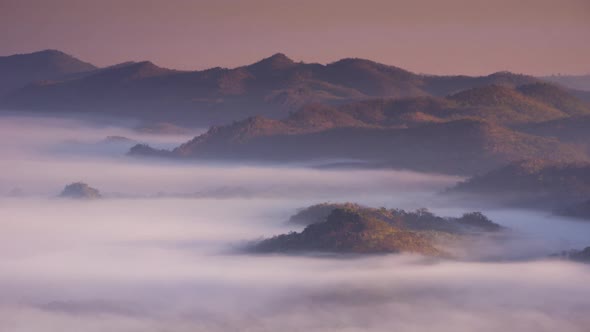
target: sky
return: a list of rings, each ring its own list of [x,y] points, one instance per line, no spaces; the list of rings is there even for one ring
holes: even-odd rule
[[[231,67],[252,63],[278,52],[284,53],[296,61],[327,63],[348,57],[364,58],[404,68],[418,73],[479,75],[504,70],[537,75],[556,74],[590,74],[590,0],[412,0],[366,0],[362,1],[342,0],[218,0],[212,1],[192,0],[0,0],[0,56],[46,49],[58,49],[99,66],[105,66],[127,61],[149,60],[163,67],[194,70],[218,66]]]

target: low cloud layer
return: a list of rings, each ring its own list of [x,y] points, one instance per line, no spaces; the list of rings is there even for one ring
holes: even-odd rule
[[[264,165],[178,164],[128,159],[115,151],[109,154],[56,153],[55,147],[70,138],[93,143],[108,135],[133,132],[123,128],[89,126],[77,121],[72,129],[64,130],[62,120],[39,125],[29,122],[18,130],[8,124],[0,131],[3,171],[0,177],[0,191],[20,186],[27,194],[21,197],[0,197],[0,327],[10,332],[97,331],[149,332],[164,331],[393,331],[588,331],[590,304],[590,266],[545,258],[552,252],[589,245],[590,224],[524,211],[484,210],[495,222],[511,228],[513,235],[500,244],[493,242],[479,243],[464,261],[438,261],[410,255],[389,255],[365,257],[246,255],[235,250],[247,241],[299,229],[284,222],[299,208],[323,200],[351,200],[375,206],[410,208],[429,207],[440,215],[457,216],[470,208],[434,201],[435,193],[459,179],[407,172],[359,170],[318,170],[300,167],[275,167]],[[105,200],[79,201],[54,198],[66,183],[82,179],[108,195]],[[220,188],[243,188],[225,196],[205,195],[199,198],[151,197],[159,191],[174,193],[214,192]],[[171,138],[144,136],[145,141],[160,143]],[[122,199],[113,193],[133,195]]]

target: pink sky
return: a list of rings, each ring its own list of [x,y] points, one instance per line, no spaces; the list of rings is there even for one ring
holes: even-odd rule
[[[556,73],[590,73],[590,0],[416,0],[412,1],[384,0],[351,1],[347,0],[241,0],[190,1],[186,0],[0,0],[0,55],[6,55],[50,48],[59,49],[100,66],[131,60],[150,60],[161,66],[182,69],[202,69],[214,66],[231,67],[251,63],[277,52],[283,52],[295,60],[325,63],[346,57],[361,57],[405,68],[417,72],[439,74],[483,74],[503,70],[541,75]]]

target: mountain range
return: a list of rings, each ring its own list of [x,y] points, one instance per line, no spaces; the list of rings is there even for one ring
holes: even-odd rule
[[[283,54],[279,53],[250,65],[230,69],[218,67],[199,71],[182,71],[163,68],[148,61],[130,62],[103,68],[98,68],[59,51],[50,50],[28,54],[0,57],[0,107],[5,109],[49,112],[84,112],[195,125],[221,124],[257,115],[278,119],[310,103],[336,105],[374,98],[441,97],[452,95],[464,90],[493,85],[512,88],[542,81],[531,76],[502,72],[480,77],[419,75],[400,68],[362,59],[344,59],[325,65],[314,63],[295,62]],[[544,109],[544,117],[551,117],[552,110],[531,101],[525,90],[510,98],[524,98],[518,102],[524,107]],[[457,95],[469,107],[470,98],[480,98],[476,95]],[[506,105],[491,102],[489,107],[506,108]]]
[[[464,175],[482,174],[511,162],[526,159],[540,159],[561,162],[590,161],[589,129],[590,103],[584,98],[585,92],[525,75],[503,72],[477,77],[420,75],[400,68],[362,59],[344,59],[328,64],[296,62],[279,53],[252,64],[235,68],[215,68],[198,71],[182,71],[162,68],[150,62],[128,62],[104,68],[98,68],[59,51],[51,50],[0,58],[0,71],[9,75],[0,75],[0,109],[25,112],[92,114],[142,119],[148,129],[152,123],[172,129],[177,123],[185,127],[214,125],[205,133],[169,151],[153,149],[144,145],[134,146],[128,154],[139,156],[162,156],[183,159],[199,159],[307,162],[317,160],[348,160],[369,167],[401,168],[422,171]]]

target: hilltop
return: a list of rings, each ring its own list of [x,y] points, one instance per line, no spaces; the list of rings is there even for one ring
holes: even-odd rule
[[[249,249],[255,252],[320,252],[366,254],[379,253],[397,253],[404,252],[417,253],[429,256],[448,256],[443,247],[443,242],[450,241],[458,244],[465,236],[476,236],[480,233],[502,231],[502,227],[492,222],[480,213],[465,214],[462,218],[444,218],[438,217],[423,209],[412,212],[397,209],[389,210],[384,208],[378,209],[364,207],[356,204],[348,203],[346,204],[321,204],[307,208],[303,213],[314,218],[320,217],[316,212],[324,214],[320,219],[309,222],[307,227],[300,233],[294,232],[266,239],[252,245]],[[301,218],[302,212],[299,213],[290,220]]]

